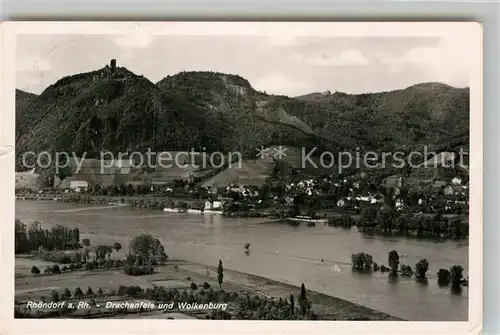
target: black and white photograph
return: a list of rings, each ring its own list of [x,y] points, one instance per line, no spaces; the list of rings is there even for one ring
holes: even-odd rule
[[[202,320],[201,329],[215,320],[340,321],[363,325],[358,321],[405,322],[462,322],[465,331],[480,322],[482,255],[482,133],[482,29],[476,23],[387,23],[185,22],[157,23],[17,23],[12,65],[12,125],[1,125],[12,133],[15,199],[10,234],[3,233],[2,242],[12,245],[13,305],[8,306],[15,319],[122,320]]]

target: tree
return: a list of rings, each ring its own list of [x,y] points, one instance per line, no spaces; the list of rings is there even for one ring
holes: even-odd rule
[[[33,275],[37,275],[40,274],[40,271],[38,267],[34,266],[31,268],[31,272]]]
[[[83,292],[80,287],[77,287],[74,292],[73,295],[75,298],[79,298],[83,297]]]
[[[117,295],[122,296],[124,296],[126,291],[126,287],[122,285],[120,285],[117,290]]]
[[[389,252],[388,260],[389,266],[391,270],[391,275],[397,275],[397,273],[399,265],[399,256],[397,252],[398,251],[393,250]]]
[[[90,286],[89,286],[86,292],[86,295],[89,296],[93,296],[94,294],[94,293]]]
[[[425,259],[421,259],[415,266],[415,276],[420,279],[425,278],[426,274],[427,270],[428,272],[429,265],[428,261]]]
[[[163,261],[168,258],[165,253],[164,248],[159,239],[155,238],[151,235],[147,234],[140,234],[132,239],[129,248],[131,254],[137,255],[141,255],[146,263],[150,262]]]
[[[300,215],[300,209],[298,204],[294,204],[291,208],[289,212],[289,216],[291,217],[295,217],[299,215]]]
[[[122,249],[122,247],[120,243],[116,242],[113,244],[113,250],[114,248],[117,252]]]
[[[442,286],[446,286],[449,285],[450,279],[450,274],[449,270],[445,269],[439,269],[438,274],[437,272],[438,280],[438,285]]]
[[[302,282],[299,298],[299,307],[302,315],[304,315],[306,312],[308,308],[308,302],[306,294],[306,289],[304,284]]]
[[[61,271],[58,265],[56,263],[52,268],[52,273],[57,274],[61,274]]]
[[[218,269],[217,268],[218,276],[218,281],[220,288],[221,289],[223,281],[223,267],[222,260],[219,260]]]
[[[294,297],[292,293],[290,296],[290,307],[291,315],[294,315],[295,310],[295,306]]]
[[[100,288],[98,288],[97,295],[98,296],[100,297],[104,296],[104,293],[102,289]]]
[[[454,288],[460,287],[463,277],[463,267],[459,265],[454,265],[449,269],[451,283]]]
[[[111,246],[107,245],[99,245],[95,248],[95,252],[99,260],[105,260],[107,255],[108,257],[111,253],[113,249]]]
[[[372,255],[361,252],[362,253],[352,254],[351,259],[352,257],[352,264],[353,268],[360,270],[367,271],[371,270],[373,265],[373,259]]]
[[[65,288],[63,294],[61,295],[61,299],[63,300],[67,300],[71,298],[72,295],[70,290],[69,288]]]
[[[57,302],[61,301],[60,300],[60,297],[58,292],[54,290],[52,292],[52,301]]]
[[[87,247],[88,247],[92,244],[90,244],[90,240],[87,238],[86,238],[82,240],[82,244]]]
[[[193,291],[197,290],[198,286],[197,287],[196,283],[192,282],[190,286]]]
[[[209,284],[206,282],[203,283],[203,288],[204,290],[208,290],[210,288],[210,284]]]

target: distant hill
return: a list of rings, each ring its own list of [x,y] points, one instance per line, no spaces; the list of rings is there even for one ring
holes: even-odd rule
[[[21,155],[24,151],[64,150],[80,154],[87,151],[87,157],[100,150],[108,150],[113,152],[154,151],[203,149],[208,152],[219,151],[240,151],[248,159],[255,158],[256,149],[265,146],[281,145],[298,148],[315,146],[333,151],[344,149],[382,150],[420,143],[438,143],[447,139],[467,132],[469,120],[469,90],[456,88],[437,83],[425,83],[394,91],[353,95],[337,92],[329,94],[315,93],[295,98],[265,94],[254,89],[246,79],[236,75],[212,72],[185,72],[165,77],[156,84],[119,66],[113,74],[106,66],[93,72],[72,75],[62,78],[38,95],[16,90],[16,148],[18,169]],[[257,167],[248,169],[261,175],[264,168]]]
[[[454,88],[445,84],[435,83],[424,83],[409,87],[405,89],[388,92],[352,95],[339,92],[331,93],[314,93],[298,97],[291,102],[298,117],[310,124],[314,131],[320,136],[335,138],[348,141],[342,143],[347,147],[353,147],[357,146],[372,150],[387,150],[417,143],[439,143],[439,141],[469,130],[469,88]]]

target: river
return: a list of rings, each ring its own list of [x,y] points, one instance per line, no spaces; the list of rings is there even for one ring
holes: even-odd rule
[[[284,224],[262,224],[266,219],[231,219],[209,214],[202,215],[154,212],[139,209],[99,207],[61,203],[53,201],[36,202],[26,201],[16,201],[16,217],[26,222],[37,220],[48,226],[59,224],[72,227],[78,226],[82,234],[122,239],[132,237],[141,232],[147,232],[161,239],[170,258],[177,258],[210,265],[217,265],[219,258],[223,260],[224,267],[254,274],[296,285],[305,284],[308,289],[328,294],[412,321],[466,321],[468,317],[468,291],[465,287],[460,294],[451,294],[448,288],[439,288],[436,283],[436,274],[439,268],[449,268],[454,264],[462,265],[468,275],[468,241],[433,241],[399,237],[365,236],[354,227],[350,230],[330,227],[319,224],[314,227],[294,227]],[[377,263],[387,265],[388,251],[395,249],[400,255],[400,263],[414,266],[417,261],[425,257],[429,262],[428,285],[417,283],[412,279],[401,278],[390,282],[386,273],[362,274],[352,272],[350,262],[352,253],[363,252],[371,254]],[[249,255],[245,254],[243,245],[247,242],[251,244]]]

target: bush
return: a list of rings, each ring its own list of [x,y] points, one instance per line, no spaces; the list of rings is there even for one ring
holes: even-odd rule
[[[44,273],[46,273],[47,274],[52,272],[52,267],[49,266],[45,268]]]
[[[114,261],[110,259],[106,261],[105,262],[103,266],[105,267],[103,268],[110,269],[114,266]]]
[[[206,282],[203,283],[203,288],[204,290],[208,290],[210,288],[210,284],[209,284]]]
[[[128,275],[132,275],[135,276],[152,274],[154,271],[152,266],[132,266],[128,265],[124,268],[124,272]]]
[[[40,274],[40,271],[38,267],[34,266],[31,268],[31,273],[34,275]]]
[[[379,269],[379,267],[377,263],[375,261],[373,264],[373,271],[377,272]]]
[[[194,291],[197,290],[198,286],[197,287],[196,283],[192,282],[190,287],[192,287],[190,288]]]
[[[391,271],[390,270],[389,268],[382,264],[380,267],[380,271],[383,273]]]
[[[143,291],[141,287],[137,286],[128,286],[125,290],[125,295],[132,296],[130,297],[138,296]]]
[[[120,268],[124,265],[123,264],[121,260],[114,260],[113,263],[113,267],[116,268]]]
[[[84,270],[89,271],[94,270],[96,268],[93,262],[87,262],[86,264],[85,262],[84,269]]]
[[[411,277],[413,275],[413,271],[411,267],[412,266],[406,265],[401,265],[401,271],[400,269],[402,276],[409,277]]]

